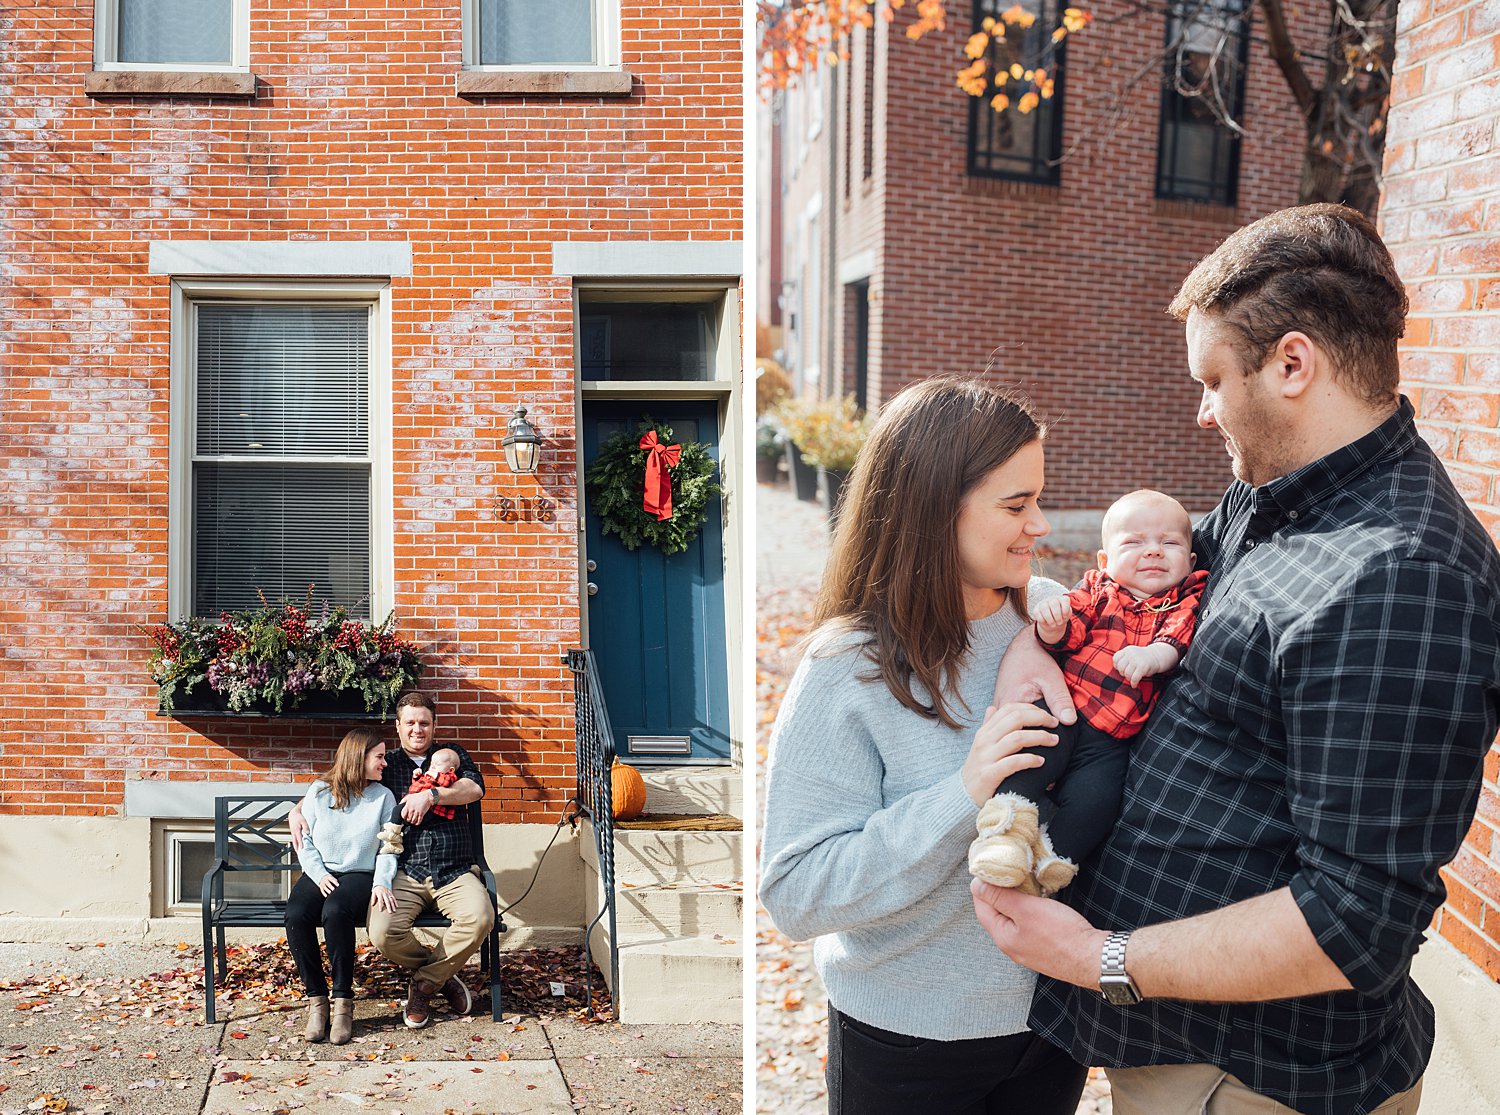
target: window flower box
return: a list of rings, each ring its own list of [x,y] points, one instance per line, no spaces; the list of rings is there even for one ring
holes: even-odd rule
[[[376,626],[350,618],[346,608],[325,605],[314,618],[311,605],[283,604],[221,614],[218,622],[200,618],[153,625],[145,630],[154,645],[149,672],[158,685],[158,713],[175,717],[259,716],[316,719],[387,719],[398,695],[417,684],[424,666],[414,645],[394,634],[394,614]]]

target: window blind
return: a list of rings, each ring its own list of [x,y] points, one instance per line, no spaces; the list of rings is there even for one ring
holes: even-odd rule
[[[268,602],[303,599],[312,583],[314,600],[343,605],[367,617],[370,586],[370,465],[368,422],[368,306],[199,304],[197,308],[196,418],[193,475],[193,610],[198,616],[257,606],[262,594]]]
[[[589,64],[595,61],[593,37],[593,0],[478,0],[480,65],[532,64]]]
[[[229,65],[233,62],[232,0],[117,0],[118,60],[124,62]]]

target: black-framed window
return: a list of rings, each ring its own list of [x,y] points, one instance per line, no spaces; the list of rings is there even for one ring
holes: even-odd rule
[[[1248,40],[1247,0],[1172,0],[1166,18],[1166,55],[1159,137],[1156,193],[1159,198],[1200,201],[1229,206],[1236,202],[1240,144],[1240,134],[1224,120],[1241,121]]]
[[[1062,23],[1059,0],[1020,0],[1019,7],[1035,18],[1029,28],[1007,25],[1004,39],[992,39],[988,54],[992,84],[983,96],[970,98],[968,140],[968,173],[973,176],[1056,183],[1060,175],[1065,44],[1053,45],[1052,34]],[[1033,82],[1026,76],[1040,66],[1045,67],[1052,84],[1052,96],[1040,100],[1027,112],[1020,111],[1020,103]],[[973,0],[973,30],[979,31],[987,18],[1000,21],[1004,11],[1015,6],[1015,0]],[[996,111],[992,104],[996,95],[1004,95],[1010,105],[1003,111]]]

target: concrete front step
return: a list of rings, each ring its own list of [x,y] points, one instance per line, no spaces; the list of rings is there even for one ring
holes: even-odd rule
[[[617,890],[616,905],[617,926],[622,941],[653,937],[738,937],[743,931],[743,891],[737,883],[662,883],[636,887],[623,887]]]
[[[715,938],[665,938],[623,939],[620,951],[620,987],[611,989],[620,1007],[620,1018],[625,1023],[698,1022],[738,1023],[742,1020],[743,944],[739,933]],[[590,936],[590,950],[605,977],[609,979],[608,941],[602,922]]]
[[[691,767],[639,768],[647,787],[647,811],[652,814],[725,814],[743,819],[743,771],[736,767],[714,766],[710,767]]]
[[[737,1022],[741,1020],[744,935],[742,867],[743,834],[737,831],[615,829],[615,913],[619,946],[619,987],[611,987],[625,1022]],[[604,896],[591,822],[584,821],[578,846],[587,868],[586,915],[591,922],[602,907]],[[608,917],[590,931],[588,945],[595,962],[611,981]]]
[[[645,886],[655,883],[691,882],[712,883],[741,881],[743,834],[737,831],[642,830],[615,829],[615,865],[617,885]],[[598,863],[592,823],[585,819],[580,824],[579,849],[584,862],[597,873]]]

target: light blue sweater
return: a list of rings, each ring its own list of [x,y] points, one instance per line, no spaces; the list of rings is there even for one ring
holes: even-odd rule
[[[859,650],[862,635],[818,639],[795,672],[773,729],[762,840],[760,899],[779,929],[798,940],[815,937],[814,960],[834,1007],[862,1022],[907,1035],[947,1040],[1005,1035],[1025,1031],[1035,977],[1001,953],[974,917],[966,859],[978,812],[958,775],[992,694],[1000,658],[1025,623],[1010,605],[970,626],[971,648],[957,687],[968,708],[948,702],[961,727],[953,730],[903,707],[880,679],[863,680],[876,669]],[[1063,591],[1055,582],[1033,577],[1028,594],[1032,604]],[[926,704],[927,694],[914,684],[914,693]]]
[[[318,885],[332,872],[374,871],[374,886],[391,887],[396,868],[397,856],[378,852],[378,832],[381,826],[395,817],[396,803],[392,792],[377,781],[369,783],[361,795],[342,810],[335,809],[328,785],[320,780],[314,782],[305,795],[301,808],[310,831],[296,852],[304,874]]]

